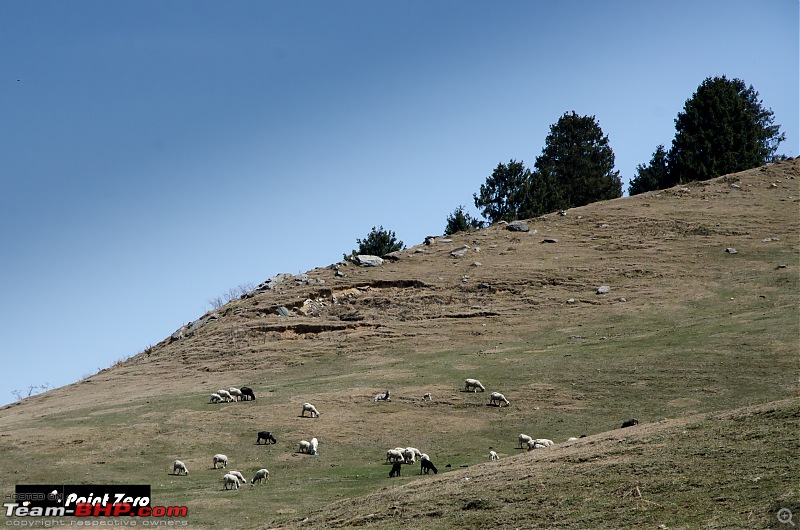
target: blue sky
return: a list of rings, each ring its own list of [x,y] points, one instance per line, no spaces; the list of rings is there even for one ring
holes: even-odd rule
[[[787,136],[778,152],[799,156],[798,0],[563,1],[375,0],[320,1],[86,0],[10,0],[0,3],[0,291],[4,298],[0,315],[3,369],[0,373],[0,404],[14,401],[13,391],[47,383],[52,387],[66,385],[156,343],[211,308],[209,300],[240,284],[257,284],[278,272],[298,273],[335,263],[375,226],[383,225],[409,246],[444,231],[447,215],[463,204],[477,217],[472,198],[498,163],[516,159],[531,167],[552,125],[567,111],[594,116],[609,139],[625,184],[660,144],[670,146],[676,115],[706,77],[724,75],[752,84]]]

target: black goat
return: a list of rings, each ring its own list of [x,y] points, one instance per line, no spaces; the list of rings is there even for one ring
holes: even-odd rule
[[[278,442],[271,432],[265,431],[258,432],[257,444],[261,445],[260,442],[263,438],[265,441],[265,445],[269,443],[274,444]]]
[[[244,386],[240,388],[241,394],[241,400],[256,400],[253,390],[249,387]]]

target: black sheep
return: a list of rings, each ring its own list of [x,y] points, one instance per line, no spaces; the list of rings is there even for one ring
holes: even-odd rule
[[[399,477],[401,472],[401,463],[396,461],[393,465],[391,470],[389,474],[389,478],[395,477],[395,476]]]
[[[265,445],[269,443],[275,444],[277,441],[275,437],[273,436],[271,432],[263,431],[258,432],[257,444],[261,445],[260,444],[260,440],[265,439]]]
[[[438,471],[434,464],[428,459],[421,459],[421,473],[428,474],[432,470],[437,475]]]
[[[253,390],[249,387],[244,386],[240,388],[241,394],[241,400],[250,400],[248,399],[256,400]]]
[[[625,428],[634,426],[639,424],[639,420],[634,418],[633,419],[627,420],[623,422],[621,428]]]

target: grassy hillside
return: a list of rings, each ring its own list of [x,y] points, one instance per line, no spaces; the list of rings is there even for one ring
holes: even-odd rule
[[[798,397],[800,208],[800,162],[794,160],[679,188],[595,204],[530,220],[530,233],[510,232],[502,224],[407,249],[379,268],[321,267],[250,298],[229,303],[184,337],[169,340],[80,382],[0,408],[0,480],[10,494],[17,483],[143,483],[152,485],[154,505],[188,505],[191,526],[225,528],[316,527],[419,528],[775,527],[778,508],[798,503]],[[419,476],[419,466],[404,466],[401,478],[388,479],[385,451],[396,446],[413,446],[430,455],[440,474]],[[221,471],[211,469],[211,456],[223,452],[248,479],[261,466],[270,469],[270,484],[222,492]],[[209,405],[207,396],[221,387],[251,385],[259,398],[254,402]],[[511,407],[488,407],[488,393],[463,392],[464,378],[475,377],[510,400]],[[555,448],[527,453],[516,448],[518,433],[557,441]],[[296,454],[297,442],[319,438],[320,456]],[[257,430],[272,430],[279,442],[268,447],[255,445]],[[171,462],[178,457],[189,466],[189,477],[171,476]],[[323,415],[314,419],[300,417],[302,402],[313,402]],[[373,396],[391,388],[392,402],[375,403]],[[638,417],[638,427],[618,429],[622,420]],[[490,448],[501,454],[500,462],[487,462]],[[466,256],[454,257],[450,252],[466,246]],[[277,315],[280,306],[290,309],[291,318]],[[601,284],[611,287],[609,294],[596,294]],[[567,438],[583,434],[588,437],[568,444]]]

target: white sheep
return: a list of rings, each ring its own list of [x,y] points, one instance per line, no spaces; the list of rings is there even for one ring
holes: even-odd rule
[[[464,381],[465,385],[465,391],[473,390],[472,391],[477,393],[478,389],[482,392],[486,390],[479,380],[469,378]]]
[[[235,387],[229,387],[228,391],[235,401],[237,401],[241,400],[242,395],[242,391],[239,389]]]
[[[421,454],[419,457],[420,460],[430,460],[430,459],[429,455],[425,453],[421,453]]]
[[[305,440],[301,440],[299,443],[298,452],[301,453],[307,454],[311,454],[311,443]]]
[[[217,464],[222,464],[222,468],[226,468],[228,463],[228,458],[226,455],[222,454],[217,454],[212,457],[213,468],[217,470]]]
[[[579,440],[579,438],[575,437],[571,437],[566,440],[568,442],[573,442]]]
[[[318,417],[321,415],[320,414],[315,407],[315,406],[309,403],[304,403],[302,409],[301,416],[303,416],[304,417],[306,412],[309,412],[311,417]]]
[[[175,460],[173,464],[173,474],[183,474],[188,475],[188,470],[186,466],[183,462],[179,460]]]
[[[490,395],[490,405],[498,404],[498,406],[502,406],[501,402],[505,402],[507,406],[511,404],[502,393],[496,392],[492,392]]]
[[[247,482],[241,472],[237,471],[228,471],[228,475],[229,474],[236,476],[242,484],[246,483]]]
[[[432,401],[432,396],[431,392],[428,392],[422,395],[422,401]]]
[[[314,455],[318,455],[318,445],[319,443],[317,438],[313,437],[310,442],[310,454]]]
[[[532,439],[527,442],[528,450],[543,449],[554,445],[554,442],[552,440],[544,439]]]
[[[412,447],[408,447],[403,450],[404,463],[409,464],[414,464],[417,458],[421,458],[422,454],[418,449]]]
[[[396,449],[389,449],[386,453],[386,462],[389,463],[394,462],[398,462],[404,460],[403,452]]]
[[[387,389],[385,393],[380,393],[375,395],[374,401],[376,402],[381,401],[391,401],[391,395],[390,390]]]
[[[251,481],[251,486],[258,480],[261,485],[266,481],[268,482],[269,478],[269,471],[263,468],[258,470]]]
[[[490,450],[489,453],[490,461],[494,461],[499,460],[499,456],[498,455],[494,450]]]
[[[221,389],[217,391],[217,394],[227,402],[235,401],[231,394],[227,390]]]
[[[518,448],[523,448],[523,444],[527,444],[533,438],[525,434],[520,434],[518,438],[518,442],[519,442]]]
[[[238,477],[229,473],[224,475],[222,479],[223,485],[225,490],[230,489],[234,487],[239,490],[240,484]]]
[[[216,393],[212,393],[211,395],[210,393],[210,403],[218,403],[222,402],[222,396]]]

